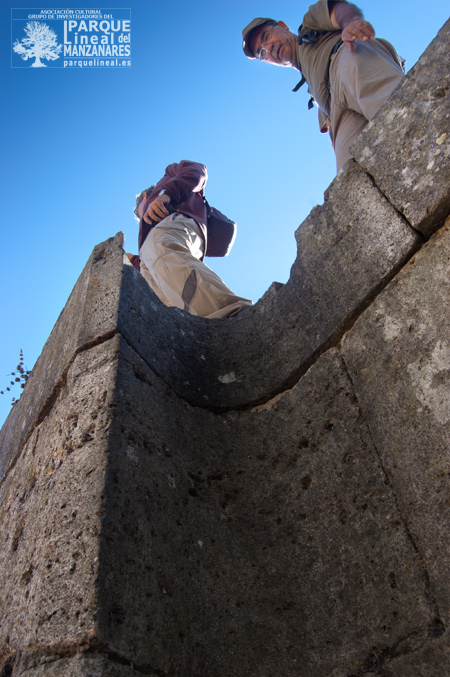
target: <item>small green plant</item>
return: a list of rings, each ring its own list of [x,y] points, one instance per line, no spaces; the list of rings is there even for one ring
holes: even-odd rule
[[[23,389],[30,375],[31,371],[26,368],[24,364],[23,352],[20,348],[19,358],[19,362],[16,368],[16,370],[7,375],[14,378],[4,390],[0,391],[0,394],[4,395],[7,392],[11,392],[14,387],[18,384],[21,389]],[[13,395],[11,403],[13,406],[18,399],[19,399],[20,395],[17,398]]]

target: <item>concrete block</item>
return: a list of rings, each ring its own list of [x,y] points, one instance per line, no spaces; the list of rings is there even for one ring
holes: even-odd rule
[[[450,211],[450,197],[448,189],[450,182],[450,72],[448,66],[448,55],[450,51],[450,19],[426,50],[416,65],[412,68],[385,105],[350,148],[356,160],[374,179],[377,185],[399,211],[403,213],[412,226],[428,236],[442,225],[443,220]]]
[[[383,465],[392,484],[400,510],[416,548],[427,569],[433,594],[438,601],[445,623],[450,622],[450,583],[448,573],[450,569],[450,484],[449,477],[450,419],[450,327],[449,298],[450,222],[446,223],[404,268],[361,317],[343,340],[343,352],[362,410]]]

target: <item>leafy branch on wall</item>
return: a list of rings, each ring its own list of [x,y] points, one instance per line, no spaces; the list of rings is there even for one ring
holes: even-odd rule
[[[24,388],[27,381],[32,370],[28,370],[24,364],[23,352],[20,348],[19,358],[19,362],[16,368],[16,370],[11,372],[7,377],[13,377],[9,384],[5,389],[0,391],[0,394],[4,395],[7,392],[12,392],[13,388],[19,386],[20,390]],[[17,397],[13,395],[11,403],[13,405],[19,400],[20,395]]]

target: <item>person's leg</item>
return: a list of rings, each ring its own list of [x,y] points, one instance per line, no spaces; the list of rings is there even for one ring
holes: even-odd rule
[[[339,172],[347,161],[352,158],[349,148],[358,135],[368,125],[368,120],[363,116],[351,110],[334,105],[332,105],[331,114],[331,127],[333,134],[333,145],[336,157],[336,162],[337,172]]]
[[[389,49],[380,41],[376,40],[372,43],[357,42],[355,53],[351,53],[345,45],[340,48],[336,55],[332,57],[330,67],[331,123],[333,139],[337,160],[338,171],[351,156],[348,149],[350,145],[389,97],[404,75],[402,68]]]
[[[235,295],[215,273],[200,260],[203,254],[204,242],[200,228],[193,219],[180,214],[173,214],[156,225],[150,232],[141,248],[140,256],[168,303],[198,316],[213,318],[227,317],[246,306],[252,305],[251,301]]]
[[[140,268],[140,272],[151,288],[163,303],[168,306],[172,305],[167,298],[163,293],[156,282],[153,276],[147,267],[144,261],[141,256]]]
[[[210,269],[207,265],[199,261],[192,269],[191,275],[187,282],[185,289],[186,294],[187,288],[190,284],[190,291],[185,295],[189,295],[189,307],[184,308],[193,314],[212,319],[216,319],[226,317],[230,317],[236,314],[245,307],[253,305],[251,301],[236,295],[228,288],[219,276]]]

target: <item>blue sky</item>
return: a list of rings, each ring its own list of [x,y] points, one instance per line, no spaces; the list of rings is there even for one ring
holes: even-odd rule
[[[1,280],[0,390],[9,383],[7,374],[15,368],[22,347],[28,368],[32,367],[94,246],[121,230],[125,233],[127,251],[137,252],[137,224],[132,214],[135,193],[161,177],[167,164],[186,158],[207,164],[209,177],[206,194],[209,201],[238,222],[238,236],[232,252],[226,260],[209,259],[209,263],[235,292],[257,301],[274,280],[286,282],[296,254],[294,232],[315,205],[323,203],[323,193],[335,175],[334,155],[327,137],[318,132],[316,113],[308,111],[306,87],[295,94],[290,91],[299,79],[297,72],[246,60],[241,49],[241,28],[257,15],[283,19],[295,32],[309,3],[287,0],[230,0],[226,3],[140,0],[131,2],[131,68],[96,69],[32,68],[11,51],[11,8],[106,8],[115,18],[127,2],[112,1],[99,6],[92,3],[45,5],[30,2],[1,7],[2,56],[0,65],[4,98],[1,149],[1,213],[3,274]],[[392,42],[411,68],[448,17],[448,0],[397,2],[362,0],[358,3],[378,34]],[[0,395],[0,425],[10,410],[10,395]]]

